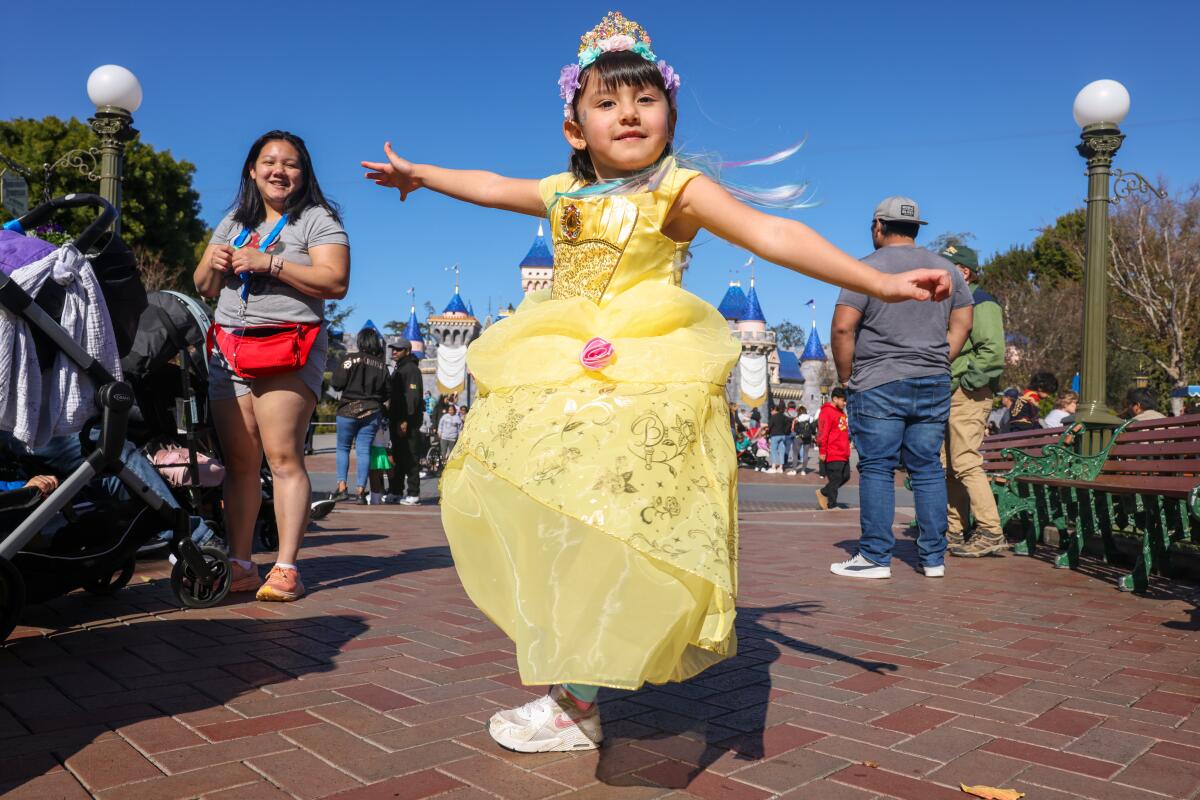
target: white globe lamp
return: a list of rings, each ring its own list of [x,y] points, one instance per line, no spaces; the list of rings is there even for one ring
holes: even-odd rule
[[[120,65],[102,65],[91,72],[87,82],[87,93],[93,104],[99,108],[107,106],[121,109],[131,114],[137,111],[142,101],[142,88],[136,76],[129,70]]]
[[[1090,83],[1081,89],[1074,100],[1073,110],[1075,122],[1082,128],[1099,123],[1111,123],[1118,126],[1124,119],[1130,108],[1130,96],[1126,88],[1119,82],[1109,79],[1102,79]]]

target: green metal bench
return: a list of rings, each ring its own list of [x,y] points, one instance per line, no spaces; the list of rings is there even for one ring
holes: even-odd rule
[[[1013,520],[1021,521],[1024,538],[1014,546],[1014,553],[1032,556],[1041,538],[1042,531],[1047,525],[1064,526],[1069,509],[1063,504],[1046,502],[1053,497],[1035,491],[1025,478],[1053,478],[1092,479],[1099,472],[1122,427],[1110,436],[1106,445],[1097,454],[1086,456],[1079,453],[1078,444],[1089,430],[1082,422],[1071,426],[1000,435],[986,438],[980,449],[997,504],[1002,530]]]
[[[1065,550],[1056,558],[1056,566],[1076,568],[1087,537],[1099,533],[1103,540],[1105,557],[1110,563],[1118,556],[1114,533],[1122,531],[1137,534],[1142,542],[1133,572],[1119,579],[1122,590],[1146,591],[1151,573],[1168,570],[1170,544],[1180,541],[1195,541],[1200,519],[1200,414],[1129,423],[1116,430],[1105,452],[1092,456],[1047,448],[1049,459],[1043,465],[1014,478],[1020,493],[1033,503],[1035,530],[1029,533],[1034,542],[1045,524],[1052,524],[1065,534]]]

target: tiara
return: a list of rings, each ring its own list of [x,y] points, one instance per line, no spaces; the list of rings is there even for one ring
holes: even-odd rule
[[[670,98],[674,103],[681,81],[679,75],[663,60],[658,60],[651,48],[651,38],[641,25],[624,17],[620,12],[609,11],[596,27],[581,35],[577,62],[564,66],[560,72],[559,84],[560,94],[564,102],[564,118],[573,119],[572,105],[576,93],[580,87],[580,74],[605,52],[630,51],[657,65],[661,73]]]

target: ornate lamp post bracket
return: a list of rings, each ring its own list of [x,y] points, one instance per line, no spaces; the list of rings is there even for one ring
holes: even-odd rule
[[[1112,197],[1112,202],[1117,203],[1134,193],[1151,194],[1160,199],[1166,199],[1167,193],[1153,186],[1144,176],[1136,172],[1115,169],[1110,172],[1113,180]]]

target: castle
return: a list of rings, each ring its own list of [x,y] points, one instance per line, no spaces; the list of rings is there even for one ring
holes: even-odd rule
[[[823,345],[814,321],[802,351],[779,348],[775,331],[769,329],[759,301],[754,278],[751,278],[749,292],[744,292],[739,281],[732,281],[717,307],[742,347],[741,356],[731,375],[725,391],[729,400],[750,408],[759,407],[765,416],[768,404],[778,401],[794,401],[815,415],[834,384],[832,358]],[[482,330],[514,312],[511,306],[480,321],[461,295],[456,272],[455,291],[442,313],[429,315],[426,328],[433,342],[424,340],[414,306],[410,310],[410,319],[402,337],[408,339],[420,361],[425,390],[435,394],[458,393],[461,402],[472,403],[474,387],[466,368],[466,348]],[[550,288],[553,278],[553,256],[540,222],[533,243],[518,266],[523,294]]]

